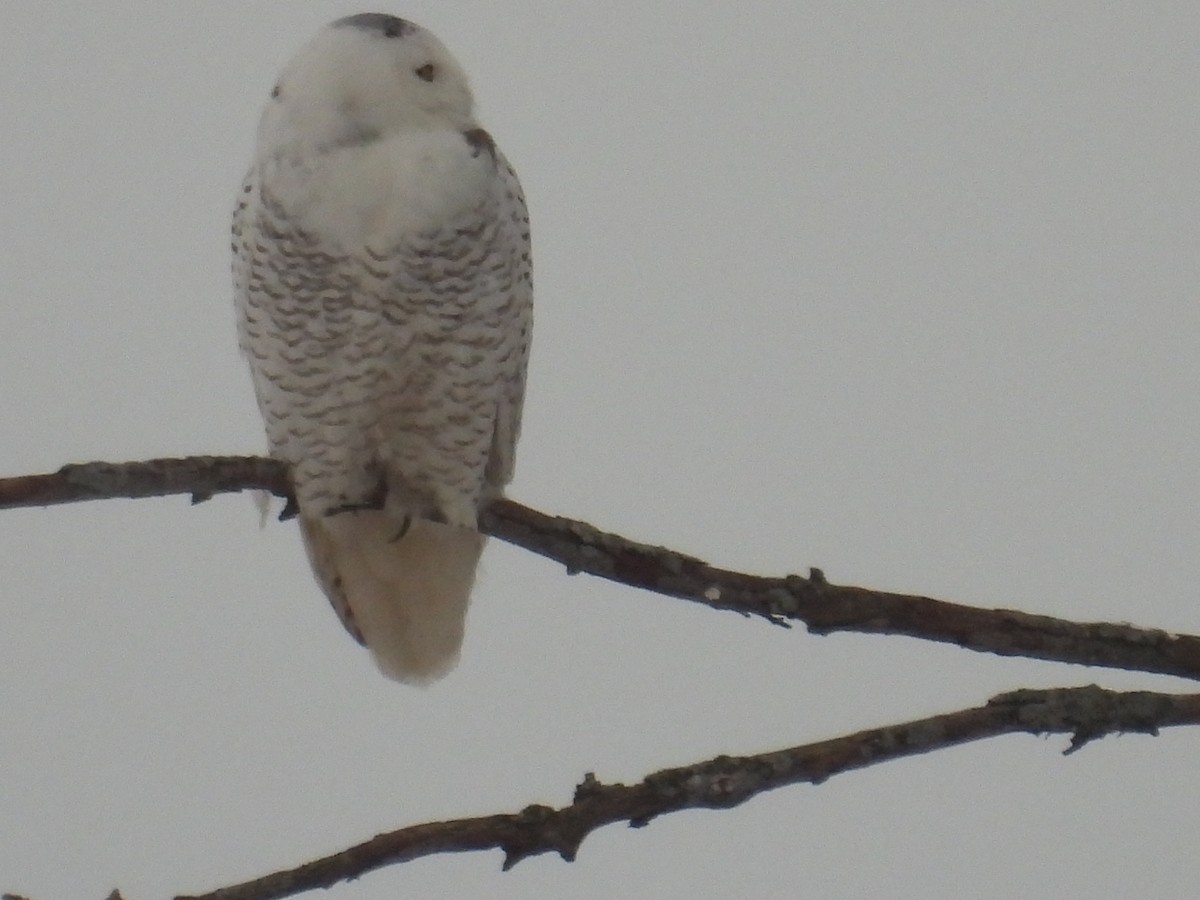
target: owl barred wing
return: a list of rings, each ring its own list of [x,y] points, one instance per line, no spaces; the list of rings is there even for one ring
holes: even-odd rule
[[[515,455],[523,409],[532,324],[532,266],[529,216],[524,196],[515,171],[502,154],[497,153],[499,185],[503,198],[500,213],[511,247],[510,254],[515,270],[508,297],[512,306],[508,327],[513,337],[507,354],[501,358],[500,365],[505,386],[497,411],[493,438],[487,466],[487,481],[496,494],[513,479],[515,465]]]
[[[251,167],[244,179],[235,204],[232,224],[233,282],[240,348],[249,361],[256,393],[262,413],[268,424],[268,444],[273,456],[291,461],[280,435],[288,429],[279,427],[279,418],[286,395],[269,375],[267,370],[280,349],[272,339],[276,329],[266,327],[270,312],[267,306],[272,297],[282,295],[278,287],[270,287],[273,252],[264,239],[267,234],[278,236],[282,233],[267,222],[259,208],[260,203],[257,167]],[[300,530],[315,577],[345,629],[362,646],[366,641],[355,621],[335,563],[333,548],[316,533],[309,522],[301,516]]]
[[[253,249],[248,244],[253,226],[250,208],[256,189],[256,167],[251,167],[244,178],[236,200],[232,220],[231,236],[232,270],[235,307],[238,314],[237,319],[239,346],[243,353],[249,355],[250,351],[245,333],[245,305],[248,300],[249,283],[253,267]]]
[[[474,529],[479,509],[510,482],[524,396],[532,313],[532,283],[528,215],[516,175],[479,129],[464,137],[486,172],[472,201],[443,223],[405,236],[387,249],[367,247],[369,262],[362,275],[361,293],[379,297],[381,343],[386,343],[386,364],[379,396],[379,439],[390,494],[418,516]]]

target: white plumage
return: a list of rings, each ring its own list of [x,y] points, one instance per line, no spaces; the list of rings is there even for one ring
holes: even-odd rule
[[[383,13],[341,18],[320,32],[284,69],[261,120],[256,155],[233,216],[234,281],[241,347],[248,358],[272,456],[291,465],[302,533],[316,576],[350,634],[369,647],[384,674],[420,683],[445,675],[459,656],[467,605],[484,539],[477,530],[477,512],[511,480],[521,414],[531,325],[532,293],[528,215],[516,174],[473,117],[471,94],[463,70],[431,32]]]

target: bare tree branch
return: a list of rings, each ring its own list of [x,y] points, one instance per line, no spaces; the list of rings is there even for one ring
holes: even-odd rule
[[[636,785],[603,784],[589,774],[577,788],[572,804],[557,809],[534,805],[518,813],[421,824],[386,833],[327,857],[189,900],[267,900],[335,884],[381,867],[439,853],[501,848],[507,869],[526,857],[552,851],[571,861],[587,834],[607,824],[625,821],[638,828],[659,815],[690,808],[728,808],[762,792],[797,783],[819,783],[834,774],[1011,732],[1072,734],[1069,753],[1098,737],[1117,732],[1157,733],[1159,727],[1200,723],[1200,694],[1116,693],[1093,687],[1023,691],[996,696],[984,706],[770,753],[741,757],[724,756],[693,765],[654,773]],[[634,542],[578,521],[548,515],[504,499],[492,505],[480,518],[483,531],[562,563],[572,573],[581,572],[782,624],[796,619],[818,634],[840,630],[902,634],[1002,654],[1200,678],[1200,638],[1116,624],[1074,622],[1006,610],[985,610],[918,597],[829,584],[819,571],[773,579],[725,570],[668,549]],[[219,493],[255,489],[291,499],[287,473],[281,463],[259,458],[192,457],[131,463],[71,465],[49,474],[0,479],[0,509],[113,498],[139,498],[184,493],[197,503]]]
[[[572,804],[557,809],[536,804],[516,813],[429,823],[398,829],[301,866],[183,900],[272,900],[354,879],[374,869],[435,854],[493,849],[505,852],[505,870],[531,856],[553,851],[572,862],[585,836],[605,825],[626,820],[634,827],[644,826],[657,816],[685,809],[734,807],[763,792],[798,783],[819,784],[831,776],[888,761],[1010,733],[1073,735],[1067,754],[1097,738],[1122,731],[1155,734],[1162,727],[1200,723],[1200,694],[1174,695],[1146,692],[1118,693],[1092,686],[1049,690],[1023,690],[996,696],[983,706],[768,753],[742,757],[723,756],[689,766],[655,772],[636,785],[602,784],[590,772],[576,789]]]
[[[28,900],[30,899],[19,895],[7,893],[0,895],[0,900]],[[113,889],[105,900],[124,900],[118,889]]]
[[[1005,609],[983,609],[933,599],[828,583],[818,569],[808,576],[763,577],[719,568],[667,548],[638,543],[572,519],[551,516],[509,500],[499,500],[483,513],[480,524],[484,532],[563,564],[571,574],[584,573],[712,607],[764,618],[777,625],[800,620],[814,635],[842,631],[900,635],[957,645],[975,651],[1200,679],[1200,637],[1113,623],[1081,623]],[[286,468],[276,461],[254,457],[202,457],[123,463],[91,463],[65,466],[55,473],[0,479],[0,509],[117,498],[141,498],[186,493],[197,503],[224,491],[263,490],[291,500]]]

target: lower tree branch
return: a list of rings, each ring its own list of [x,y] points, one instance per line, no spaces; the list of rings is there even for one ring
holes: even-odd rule
[[[635,542],[580,521],[545,514],[510,500],[499,500],[482,513],[480,527],[484,532],[563,564],[571,574],[584,573],[712,607],[760,617],[780,626],[799,620],[815,635],[841,631],[902,635],[961,646],[975,651],[1200,679],[1200,637],[1113,623],[1081,623],[1005,609],[983,609],[929,598],[832,584],[815,568],[807,576],[765,577],[714,567],[699,559],[666,548]],[[196,503],[220,493],[258,489],[291,500],[287,469],[279,462],[263,458],[202,456],[115,464],[98,462],[66,466],[54,473],[0,479],[0,509],[58,504],[88,500],[189,494]]]
[[[723,756],[689,766],[659,771],[632,785],[600,783],[590,772],[576,789],[573,803],[558,809],[534,804],[518,813],[436,822],[398,829],[301,866],[183,900],[272,900],[354,879],[378,868],[436,854],[493,849],[503,850],[505,870],[531,856],[553,851],[572,862],[585,836],[604,825],[625,821],[634,827],[644,826],[657,816],[685,809],[734,807],[763,792],[798,783],[819,784],[831,776],[880,763],[1010,733],[1072,735],[1067,754],[1104,735],[1125,732],[1156,734],[1161,727],[1200,723],[1200,694],[1174,695],[1145,692],[1118,693],[1092,686],[1049,690],[1023,690],[996,696],[982,706],[773,752],[741,757]]]

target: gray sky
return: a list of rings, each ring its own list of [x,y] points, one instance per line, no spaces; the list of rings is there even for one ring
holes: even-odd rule
[[[685,20],[674,2],[423,2],[378,6],[436,31],[472,75],[483,122],[521,172],[534,222],[538,323],[514,498],[737,568],[774,575],[821,565],[831,580],[1065,616],[1200,632],[1198,189],[1200,7],[1193,3],[691,3]],[[1183,682],[984,656],[900,638],[808,636],[580,577],[500,543],[486,554],[459,670],[428,691],[389,683],[342,630],[309,574],[294,524],[260,526],[250,500],[228,495],[191,509],[183,497],[0,513],[4,595],[0,642],[0,888],[47,900],[103,896],[116,885],[132,900],[211,889],[419,821],[565,803],[584,772],[618,781],[718,754],[762,751],[971,705],[1012,687],[1085,684],[1187,690]],[[0,467],[6,475],[49,470],[67,461],[260,451],[265,441],[234,335],[227,261],[227,212],[250,155],[258,111],[281,63],[325,21],[364,8],[342,2],[81,4],[14,0],[0,10],[0,222]],[[499,853],[439,857],[370,875],[331,897],[533,897],[1191,897],[1195,892],[1196,731],[1106,740],[1063,760],[1064,740],[1011,737],[765,795],[734,811],[672,815],[639,832],[612,826],[588,838],[575,865],[542,856],[501,875]]]

